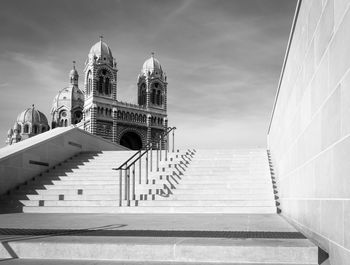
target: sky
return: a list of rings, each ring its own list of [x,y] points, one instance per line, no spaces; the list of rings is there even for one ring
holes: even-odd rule
[[[105,41],[110,47],[118,65],[118,100],[136,104],[137,88],[137,77],[145,60],[154,52],[168,78],[168,113],[169,125],[177,127],[176,140],[178,148],[218,148],[265,147],[268,126],[297,0],[131,0],[61,0],[57,1],[37,0],[2,0],[0,12],[0,146],[4,146],[8,129],[12,127],[18,114],[33,104],[51,120],[50,111],[53,99],[59,90],[68,84],[68,74],[72,67],[72,60],[76,61],[76,68],[82,78],[84,63],[92,45],[99,41],[99,36],[103,35]],[[83,89],[83,78],[79,79],[79,86]]]

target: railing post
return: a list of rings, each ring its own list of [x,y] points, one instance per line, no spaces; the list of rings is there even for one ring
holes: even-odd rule
[[[160,162],[162,159],[162,137],[160,137],[159,145],[160,157]]]
[[[157,173],[159,170],[159,150],[158,141],[156,144],[157,156],[156,161]]]
[[[153,154],[153,142],[151,143],[150,154],[150,172],[152,172],[153,166],[153,159],[152,156],[153,158],[152,152]]]
[[[141,153],[140,151],[139,157],[138,161],[139,159],[139,184],[141,184]]]
[[[166,134],[165,139],[166,143],[165,141],[165,147],[164,145],[165,149],[165,161],[167,161],[168,145],[167,147],[168,143],[168,134],[167,136]]]
[[[127,181],[128,179],[127,184],[127,206],[130,206],[130,168],[131,167],[127,168]]]
[[[135,179],[135,163],[133,163],[132,172],[132,200],[136,200],[136,196],[135,192],[136,194]]]
[[[172,132],[173,141],[172,146],[172,151],[174,154],[175,147],[174,149],[175,141],[175,134],[174,133],[175,129],[173,129]]]
[[[122,204],[122,173],[123,169],[120,169],[119,172],[119,205],[121,208]]]
[[[148,184],[148,165],[149,161],[148,156],[148,151],[146,154],[146,165],[145,163],[146,170],[145,168],[146,172],[146,184]]]
[[[124,198],[127,202],[128,196],[127,192],[128,190],[127,188],[128,184],[127,169],[127,167],[124,171],[124,178],[125,178],[124,183],[124,187],[125,193],[124,191],[125,195]]]

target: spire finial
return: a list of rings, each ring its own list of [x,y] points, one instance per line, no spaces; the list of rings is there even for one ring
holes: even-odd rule
[[[154,58],[154,54],[156,53],[152,52],[151,51],[152,58]]]
[[[77,61],[73,60],[73,68],[75,71],[75,66],[76,62]]]
[[[99,37],[101,42],[102,42],[103,36],[104,35],[100,35]]]
[[[35,106],[34,105],[33,103],[32,106],[33,110]]]

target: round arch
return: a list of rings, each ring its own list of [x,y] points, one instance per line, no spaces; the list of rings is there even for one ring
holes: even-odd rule
[[[126,131],[128,132],[123,133],[120,139],[120,144],[132,150],[137,150],[142,149],[142,140],[141,138],[136,132],[132,131]]]

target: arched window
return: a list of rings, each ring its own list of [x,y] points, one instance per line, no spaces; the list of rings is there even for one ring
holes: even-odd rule
[[[65,119],[64,122],[64,126],[67,127],[67,119]]]
[[[46,130],[45,126],[44,128],[43,126],[41,132],[45,132]]]
[[[107,95],[111,94],[110,93],[110,87],[109,89],[110,85],[109,78],[107,78],[105,79],[104,88],[104,93]]]
[[[151,103],[154,104],[155,104],[156,97],[156,93],[155,89],[152,89],[151,96]]]
[[[34,124],[33,129],[34,134],[38,134],[38,127],[39,126],[35,125]]]
[[[160,98],[161,94],[160,96],[160,90],[158,90],[157,93],[157,105],[161,105],[160,100],[161,102]]]
[[[21,133],[22,132],[22,128],[21,125],[18,124],[17,129],[18,129],[18,133]]]
[[[89,77],[88,82],[88,89],[87,93],[89,96],[92,90],[92,81]]]
[[[101,75],[99,78],[98,86],[98,90],[101,95],[103,92],[103,78]]]
[[[29,131],[29,126],[30,125],[26,124],[25,123],[23,131],[24,133],[28,133]]]

